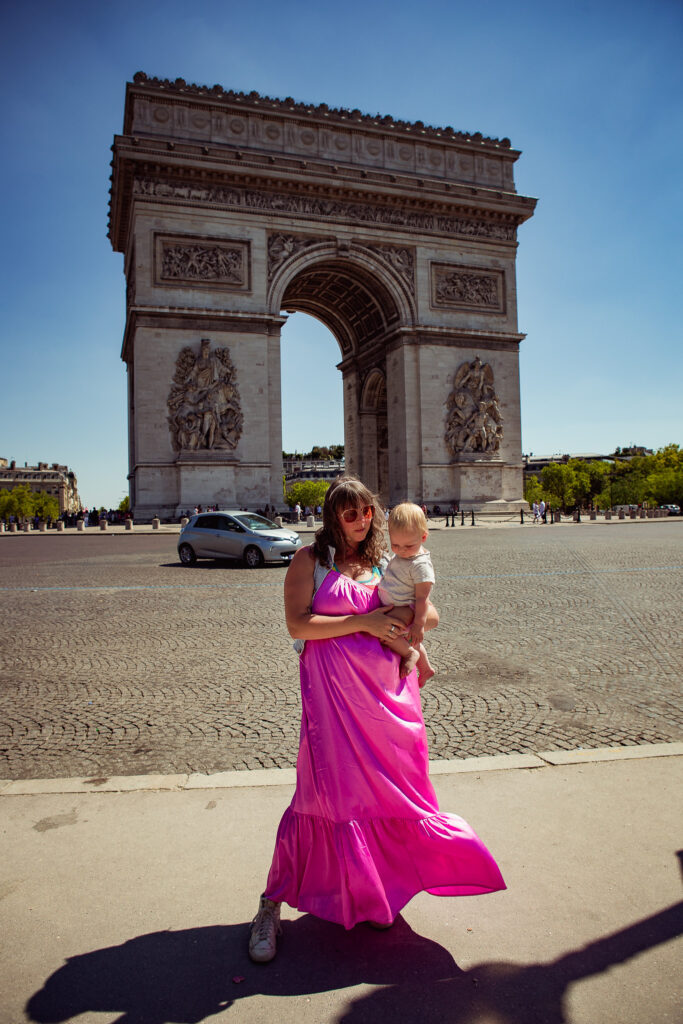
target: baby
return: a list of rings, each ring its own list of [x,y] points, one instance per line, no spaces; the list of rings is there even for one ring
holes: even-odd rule
[[[435,576],[429,552],[421,546],[428,536],[427,520],[421,507],[409,502],[402,502],[389,513],[388,526],[391,548],[395,555],[389,562],[379,587],[379,595],[383,604],[394,605],[393,612],[407,624],[406,635],[398,636],[385,645],[401,655],[401,677],[406,676],[417,666],[419,686],[423,686],[435,674],[422,643],[431,589],[435,580]]]

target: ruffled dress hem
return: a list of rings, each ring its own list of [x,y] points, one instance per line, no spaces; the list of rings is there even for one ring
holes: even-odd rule
[[[380,924],[390,924],[406,904],[418,893],[424,891],[437,896],[480,895],[506,889],[505,883],[493,858],[471,827],[457,815],[438,812],[417,819],[380,817],[334,822],[323,817],[297,812],[291,806],[285,813],[279,827],[275,853],[265,892],[268,898],[351,929],[358,923],[370,920]]]

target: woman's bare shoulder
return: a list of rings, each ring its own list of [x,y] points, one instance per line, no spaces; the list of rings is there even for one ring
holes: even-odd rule
[[[309,577],[313,577],[315,561],[312,545],[307,545],[302,547],[294,554],[287,573],[288,577],[298,579]]]

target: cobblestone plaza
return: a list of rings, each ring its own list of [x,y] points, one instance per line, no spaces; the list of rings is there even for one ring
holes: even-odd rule
[[[4,536],[0,541],[2,645],[0,653],[0,778],[93,777],[292,766],[295,762],[299,728],[298,670],[282,611],[283,568],[250,571],[225,564],[182,567],[176,559],[176,534]],[[426,641],[437,673],[422,693],[432,759],[674,741],[683,738],[682,651],[679,604],[683,571],[683,520],[525,527],[435,529],[428,540],[438,578],[433,594],[442,622]]]

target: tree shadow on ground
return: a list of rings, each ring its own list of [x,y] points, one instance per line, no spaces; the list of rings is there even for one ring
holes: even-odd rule
[[[284,935],[277,959],[268,965],[253,965],[246,955],[247,924],[212,926],[142,935],[117,946],[96,950],[67,960],[26,1003],[28,1019],[43,1024],[69,1021],[85,1012],[120,1012],[117,1024],[196,1024],[250,996],[299,997],[363,985],[381,986],[369,994],[355,995],[335,1019],[346,1024],[371,1024],[384,1019],[451,1024],[472,1024],[490,1019],[502,1024],[564,1024],[564,996],[570,985],[683,934],[683,902],[548,963],[524,964],[488,962],[462,971],[446,949],[414,932],[400,915],[392,931],[378,933],[362,925],[349,932],[308,915],[284,924]]]

